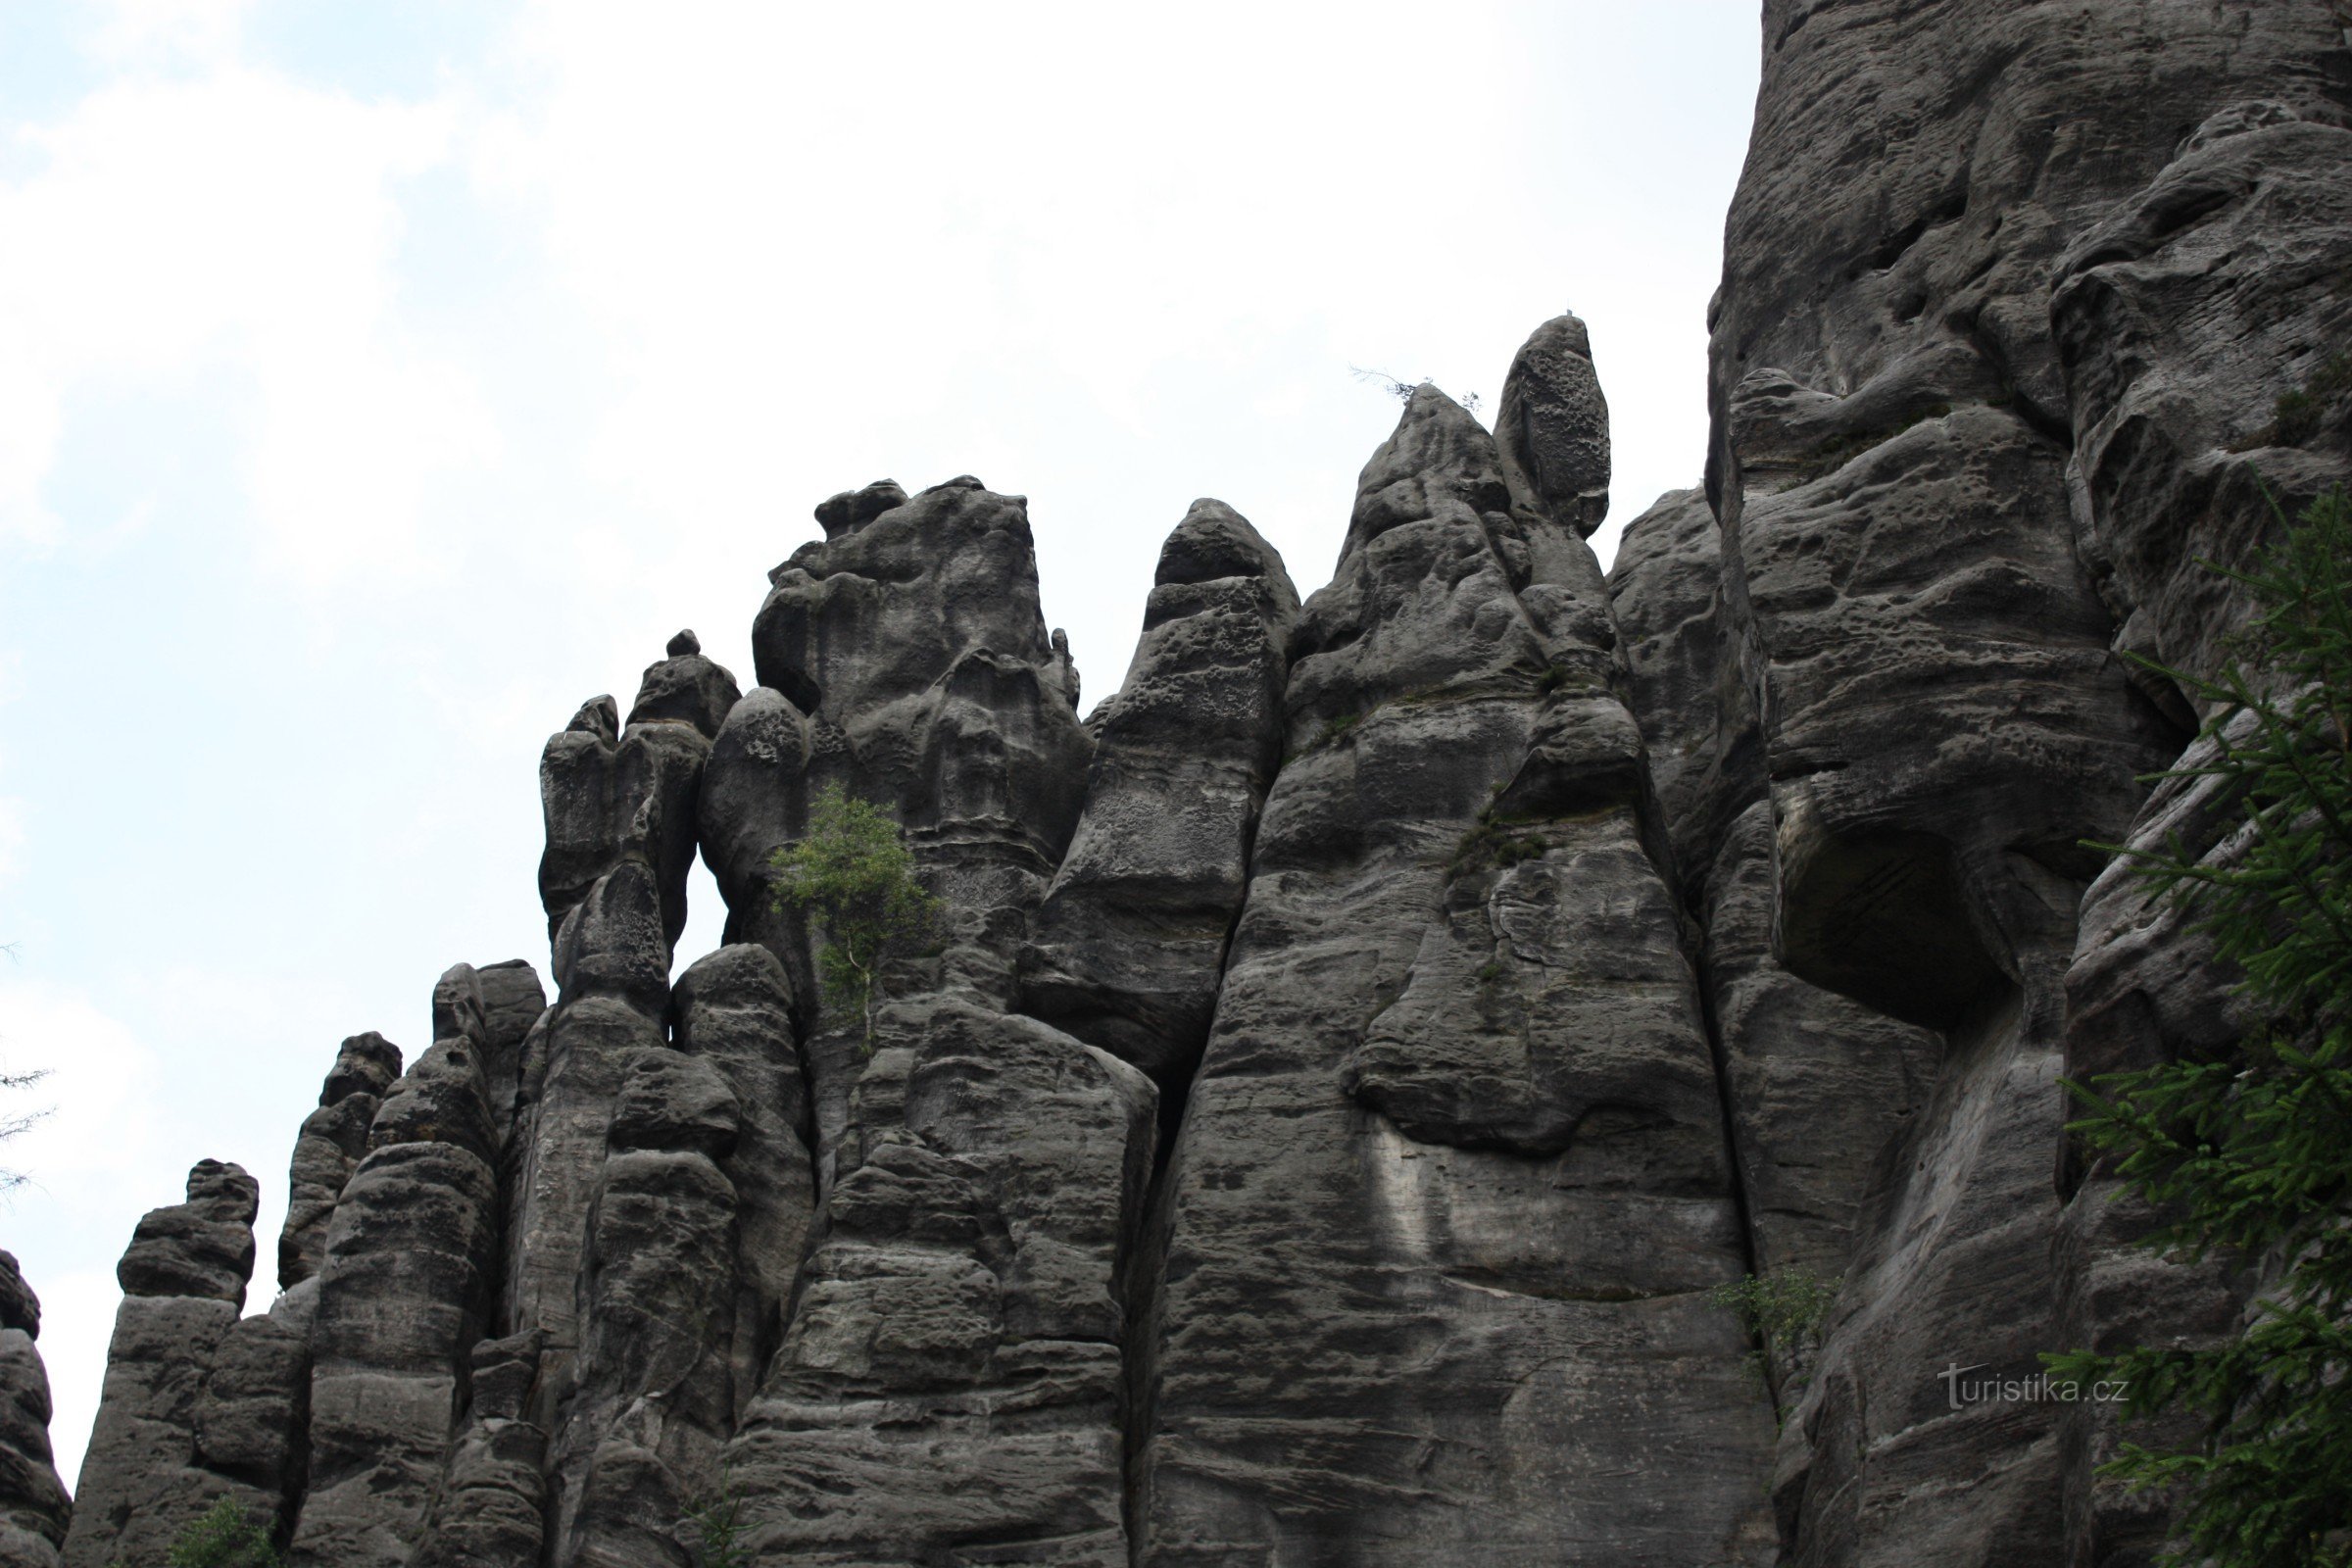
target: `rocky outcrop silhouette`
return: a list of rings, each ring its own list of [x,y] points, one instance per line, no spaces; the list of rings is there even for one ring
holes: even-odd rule
[[[9,1568],[56,1568],[73,1507],[54,1466],[47,1428],[51,1415],[50,1389],[43,1361],[35,1345],[40,1329],[40,1302],[25,1283],[14,1255],[0,1250],[0,1563]]]
[[[1231,506],[1197,501],[1166,540],[1125,680],[1084,718],[1071,648],[1044,619],[1026,501],[964,475],[914,493],[885,479],[829,498],[756,608],[750,691],[679,632],[627,706],[596,697],[545,745],[540,774],[552,1002],[527,962],[454,966],[432,991],[430,1045],[411,1062],[376,1033],[345,1040],[295,1148],[274,1305],[243,1317],[258,1188],[211,1160],[132,1236],[102,1407],[71,1513],[48,1461],[31,1293],[0,1268],[0,1561],[86,1568],[148,1560],[220,1496],[270,1522],[296,1564],[530,1568],[825,1564],[2113,1564],[2142,1561],[2167,1539],[2170,1499],[2102,1481],[2115,1412],[2093,1405],[1955,1400],[1943,1370],[2031,1375],[2044,1350],[2227,1333],[2249,1281],[2136,1247],[2152,1220],[2067,1133],[2059,1081],[2227,1048],[2247,1025],[2194,922],[2086,842],[2230,853],[2210,780],[2166,779],[2204,715],[2179,684],[2121,656],[2210,671],[2245,613],[2228,578],[2298,502],[2352,470],[2352,75],[2331,5],[1770,4],[1756,123],[1711,318],[1705,471],[1631,521],[1606,574],[1588,543],[1610,505],[1608,405],[1584,322],[1546,320],[1513,358],[1491,430],[1434,385],[1417,388],[1360,476],[1334,576],[1302,603],[1274,548]],[[886,808],[942,910],[931,940],[888,966],[869,1023],[818,985],[824,936],[782,893],[778,866],[830,788]],[[1721,1292],[1754,1275],[1816,1282],[1831,1300],[1817,1349],[1757,1343]],[[679,954],[698,852],[727,904],[722,946]]]
[[[1090,722],[1096,745],[1074,838],[1034,920],[1019,965],[1020,1006],[1177,1085],[1190,1073],[1205,1041],[1231,929],[1243,906],[1256,822],[1283,750],[1282,693],[1299,602],[1282,562],[1247,520],[1218,501],[1196,501],[1163,549],[1134,662],[1125,684]]]

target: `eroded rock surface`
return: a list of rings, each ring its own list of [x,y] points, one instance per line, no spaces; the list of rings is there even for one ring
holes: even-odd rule
[[[49,1381],[35,1342],[41,1328],[39,1299],[24,1280],[14,1255],[0,1250],[0,1564],[8,1568],[56,1568],[71,1519],[72,1505],[54,1465],[47,1428],[51,1413]]]
[[[275,1523],[286,1500],[282,1460],[275,1466],[228,1434],[225,1406],[240,1403],[271,1433],[257,1446],[281,1449],[296,1429],[300,1381],[273,1352],[269,1318],[256,1318],[251,1330],[238,1317],[255,1257],[254,1227],[260,1185],[235,1164],[204,1160],[190,1170],[185,1202],[152,1211],[140,1221],[117,1272],[124,1293],[110,1344],[107,1378],[83,1462],[62,1561],[76,1568],[108,1568],[118,1561],[162,1561],[174,1537],[224,1495]],[[220,1454],[220,1469],[210,1464],[204,1438]]]
[[[1741,1244],[1695,992],[1665,885],[1638,842],[1639,734],[1606,684],[1607,647],[1580,633],[1600,578],[1581,539],[1513,500],[1492,438],[1444,394],[1424,387],[1364,471],[1339,573],[1306,607],[1285,702],[1291,754],[1266,804],[1214,1025],[1167,1179],[1164,1274],[1144,1342],[1152,1399],[1142,1439],[1142,1562],[1160,1564],[1303,1559],[1398,1564],[1471,1551],[1508,1561],[1547,1561],[1566,1538],[1620,1561],[1753,1560],[1763,1544],[1759,1489],[1770,1409],[1738,1368],[1738,1331],[1706,1293],[1740,1272]],[[1641,1497],[1598,1454],[1677,1452],[1676,1498]],[[1586,1033],[1596,1010],[1626,1019],[1600,1054]]]
[[[1247,888],[1249,854],[1259,810],[1281,757],[1287,646],[1299,607],[1281,559],[1247,520],[1218,501],[1197,501],[1163,548],[1140,642],[1126,684],[1092,719],[1097,744],[1083,810],[1068,851],[1039,911],[1020,960],[1020,1006],[1166,1079],[1189,1071],[1205,1038],[1227,941]]]
[[[435,1040],[386,1095],[370,1129],[368,1149],[330,1221],[309,1339],[315,1363],[310,1386],[309,1489],[289,1549],[291,1562],[340,1568],[406,1563],[421,1536],[465,1397],[467,1357],[487,1323],[498,1266],[498,1131],[492,1118],[485,1056],[486,1024],[476,970],[461,964],[444,976],[434,994]]]
[[[400,1075],[402,1059],[398,1047],[371,1032],[346,1039],[321,1091],[319,1107],[306,1120],[297,1139],[290,1169],[288,1208],[278,1246],[279,1288],[290,1289],[317,1274],[323,1257],[328,1222],[354,1169],[366,1152],[368,1132],[384,1093]]]
[[[2208,670],[2244,606],[2197,558],[2243,564],[2276,529],[2248,462],[2292,505],[2352,468],[2352,130],[2341,16],[2328,0],[2216,7],[1770,2],[1755,139],[1734,205],[1711,330],[1707,472],[1632,522],[1606,579],[1586,541],[1609,506],[1608,409],[1581,320],[1544,322],[1509,367],[1494,432],[1427,386],[1363,471],[1334,580],[1301,607],[1272,548],[1231,508],[1200,501],[1166,543],[1126,682],[1083,724],[1075,657],[1043,615],[1026,501],[962,476],[915,494],[883,480],[819,504],[821,533],[769,575],[748,694],[681,631],[628,705],[594,699],[544,751],[542,893],[557,1000],[522,962],[450,970],[414,1063],[373,1034],[347,1041],[295,1150],[275,1305],[244,1319],[254,1184],[211,1161],[133,1236],[104,1397],[71,1526],[47,1455],[32,1297],[0,1269],[0,1562],[159,1561],[172,1534],[223,1495],[271,1522],[299,1564],[686,1568],[718,1520],[760,1564],[2129,1564],[2166,1539],[2166,1502],[2096,1478],[2120,1434],[2102,1409],[1952,1401],[1942,1369],[2027,1376],[2049,1348],[2227,1332],[2249,1283],[2139,1249],[2151,1218],[2065,1134],[2058,1080],[2228,1048],[2245,1022],[2194,929],[2082,841],[2185,842],[2227,857],[2210,790],[2144,786],[2203,716],[2125,652]],[[879,803],[902,821],[940,923],[888,967],[869,1022],[816,985],[823,933],[777,899],[776,862],[828,786]],[[1752,1341],[1714,1293],[1744,1274],[1794,1270],[1835,1294],[1813,1364]],[[672,976],[698,849],[729,906],[725,945]]]
[[[1725,280],[1712,318],[1708,496],[1722,549],[1712,607],[1637,562],[1621,570],[1619,603],[1660,699],[1686,703],[1712,662],[1715,695],[1693,720],[1644,707],[1644,728],[1679,732],[1690,757],[1670,833],[1710,927],[1710,968],[1744,967],[1749,1009],[1727,996],[1716,1007],[1742,1161],[1857,1122],[1811,1098],[1771,1098],[1829,1065],[1915,1105],[1860,1205],[1827,1349],[1785,1434],[1775,1486],[1786,1552],[1794,1563],[2105,1560],[2082,1423],[2042,1405],[1953,1408],[1920,1370],[1951,1363],[2024,1375],[2058,1342],[2100,1338],[2097,1279],[2124,1263],[2113,1189],[2061,1189],[2058,1090],[2070,1013],[2102,990],[2081,976],[2112,915],[2077,934],[2099,859],[2079,844],[2119,839],[2196,717],[2166,681],[2129,675],[2113,649],[2205,662],[2235,612],[2192,554],[2240,560],[2268,526],[2238,457],[2283,436],[2282,468],[2309,487],[2339,439],[2325,409],[2304,427],[2273,428],[2294,377],[2313,375],[2342,311],[2316,279],[2342,261],[2340,20],[2324,4],[2197,8],[1819,5],[1769,5],[1755,136],[1727,228]],[[1772,1014],[1795,1001],[1831,1044],[1793,1053]],[[1812,1220],[1788,1238],[1823,1258],[1833,1236]],[[1840,997],[1830,1014],[1771,970]],[[1751,1186],[1762,1256],[1773,1200]]]

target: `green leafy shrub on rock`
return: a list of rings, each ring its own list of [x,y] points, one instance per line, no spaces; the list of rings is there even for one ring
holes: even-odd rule
[[[1780,1376],[1780,1396],[1786,1406],[1807,1384],[1829,1313],[1838,1294],[1838,1282],[1801,1267],[1788,1266],[1716,1287],[1709,1295],[1714,1304],[1731,1309],[1761,1346],[1751,1358],[1759,1375],[1776,1369]]]
[[[876,994],[886,964],[920,952],[938,935],[941,904],[915,880],[913,858],[898,824],[884,808],[828,785],[814,802],[806,838],[775,853],[779,906],[789,904],[810,914],[823,941],[817,962],[826,1009],[861,1019],[866,1050],[872,1050]]]
[[[221,1496],[203,1516],[177,1534],[168,1550],[165,1568],[281,1568],[282,1559],[273,1545],[270,1529],[258,1516],[229,1497]]]

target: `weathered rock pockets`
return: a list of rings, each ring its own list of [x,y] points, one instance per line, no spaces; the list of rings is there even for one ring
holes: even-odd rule
[[[2137,1253],[2142,1216],[2063,1138],[2056,1079],[2225,1045],[2240,1024],[2198,940],[2081,843],[2209,831],[2213,804],[2190,786],[2143,787],[2196,726],[2192,705],[2119,650],[2207,669],[2241,612],[2196,559],[2241,563],[2268,535],[2248,458],[2290,502],[2347,470],[2346,113],[2327,6],[2014,13],[1957,0],[1936,7],[1768,5],[1766,76],[1712,321],[1707,479],[1633,522],[1606,578],[1587,542],[1608,506],[1608,412],[1582,322],[1546,321],[1514,359],[1491,433],[1436,388],[1419,389],[1362,473],[1333,580],[1302,603],[1275,550],[1231,507],[1197,501],[1165,543],[1125,682],[1087,718],[1067,640],[1044,622],[1026,503],[964,476],[914,494],[885,480],[829,499],[757,612],[750,692],[680,633],[628,707],[597,697],[547,744],[541,771],[553,1003],[526,964],[452,968],[413,1062],[375,1034],[345,1041],[294,1152],[274,1305],[239,1316],[254,1258],[252,1179],[209,1161],[132,1239],[99,1423],[72,1508],[48,1464],[36,1303],[0,1270],[0,1562],[146,1560],[220,1495],[270,1516],[299,1564],[686,1564],[707,1522],[760,1564],[1496,1562],[1752,1563],[2118,1561],[2163,1539],[2161,1503],[2114,1495],[2091,1474],[2115,1434],[2095,1410],[1950,1408],[1933,1372],[1953,1361],[2026,1372],[2058,1344],[2226,1328],[2242,1283]],[[871,1039],[823,1007],[813,932],[777,895],[775,863],[828,785],[887,804],[948,911],[939,945],[892,973]],[[1840,1282],[1811,1378],[1778,1355],[1761,1383],[1717,1286],[1778,1268]],[[727,903],[725,945],[672,974],[698,852]]]

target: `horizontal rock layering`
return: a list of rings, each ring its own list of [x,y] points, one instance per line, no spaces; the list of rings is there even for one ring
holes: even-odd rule
[[[209,1160],[132,1237],[100,1413],[73,1504],[50,1468],[36,1301],[0,1253],[0,1566],[150,1562],[220,1497],[262,1517],[303,1567],[758,1565],[2117,1564],[2143,1561],[2166,1533],[2162,1499],[2117,1494],[2093,1473],[2117,1436],[2096,1408],[1948,1404],[1945,1365],[2024,1372],[2062,1345],[2225,1330],[2241,1307],[2227,1279],[2134,1250],[2148,1218],[2064,1141],[2057,1080],[2226,1046],[2240,1025],[2202,939],[2081,843],[2216,839],[2211,792],[2139,780],[2177,756],[2201,715],[2122,651],[2207,670],[2243,609],[2196,560],[2244,561],[2275,528],[2250,464],[2289,505],[2351,470],[2352,53],[2329,0],[2214,6],[1770,0],[1762,89],[1712,317],[1706,473],[1631,522],[1606,577],[1588,542],[1609,505],[1608,409],[1582,321],[1546,321],[1513,359],[1493,430],[1426,385],[1362,472],[1334,577],[1302,603],[1273,547],[1231,506],[1197,501],[1167,538],[1124,685],[1085,717],[1068,641],[1044,620],[1025,501],[965,475],[912,494],[887,479],[830,498],[757,610],[751,691],[681,631],[627,707],[597,696],[547,743],[541,769],[552,997],[523,962],[451,968],[414,1059],[375,1033],[344,1041],[294,1150],[274,1305],[246,1317],[257,1182]],[[828,786],[886,806],[944,909],[936,944],[889,970],[870,1026],[824,1004],[817,934],[779,897],[777,864]],[[1838,1287],[1815,1364],[1758,1354],[1718,1289],[1788,1268]],[[698,851],[727,901],[726,945],[673,973]]]

